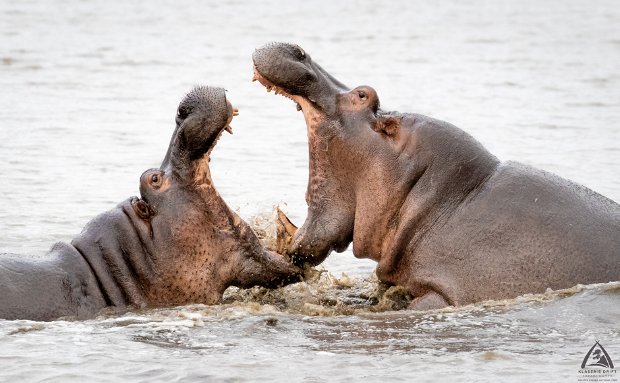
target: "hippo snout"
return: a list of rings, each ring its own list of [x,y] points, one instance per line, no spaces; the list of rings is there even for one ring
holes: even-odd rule
[[[273,64],[274,58],[284,59],[285,58],[292,61],[303,61],[306,57],[306,53],[299,45],[290,43],[278,42],[271,42],[255,50],[252,57],[256,66],[260,66],[269,64]]]

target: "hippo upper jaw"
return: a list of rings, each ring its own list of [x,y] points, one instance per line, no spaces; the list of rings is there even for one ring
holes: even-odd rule
[[[332,115],[336,112],[334,106],[334,100],[340,93],[349,92],[349,88],[332,76],[319,65],[297,45],[286,43],[270,43],[256,50],[253,55],[254,67],[254,81],[258,80],[268,91],[274,90],[276,94],[282,95],[293,100],[297,105],[297,110],[302,110],[308,121],[309,115],[323,114]]]
[[[188,93],[178,107],[175,120],[176,126],[171,138],[168,150],[160,167],[163,170],[171,170],[178,174],[181,179],[189,179],[188,174],[204,160],[209,161],[210,154],[224,131],[232,134],[231,121],[238,113],[227,98],[223,88],[209,87],[197,87]]]

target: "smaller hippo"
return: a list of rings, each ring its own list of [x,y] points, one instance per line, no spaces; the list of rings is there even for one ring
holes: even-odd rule
[[[107,306],[119,309],[150,306],[179,305],[194,303],[216,304],[228,286],[249,287],[256,285],[273,287],[298,281],[302,271],[280,255],[264,248],[250,226],[229,208],[214,187],[209,170],[210,152],[224,130],[231,132],[229,124],[236,112],[226,97],[224,89],[202,86],[194,89],[183,99],[178,108],[175,128],[162,167],[145,171],[140,178],[140,198],[132,197],[93,219],[71,243],[56,243],[44,259],[33,259],[21,256],[2,254],[0,258],[0,319],[52,320],[61,317],[89,318]]]
[[[367,85],[351,89],[334,78],[296,44],[273,43],[256,50],[253,56],[256,79],[269,90],[292,99],[304,115],[309,143],[309,179],[307,193],[308,215],[299,231],[280,213],[281,232],[293,237],[286,249],[296,263],[319,264],[332,250],[343,251],[352,242],[354,256],[378,261],[377,276],[381,281],[406,287],[415,297],[410,308],[420,310],[467,304],[483,300],[509,298],[528,293],[542,293],[546,288],[559,289],[576,285],[620,280],[620,205],[584,187],[547,172],[514,162],[501,162],[470,135],[451,124],[418,114],[382,110],[376,91]]]

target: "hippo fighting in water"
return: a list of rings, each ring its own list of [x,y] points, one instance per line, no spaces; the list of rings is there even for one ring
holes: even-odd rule
[[[377,275],[381,281],[406,287],[415,297],[409,308],[420,310],[467,304],[483,300],[509,298],[526,293],[542,293],[548,288],[559,289],[576,285],[620,280],[620,205],[586,188],[547,172],[514,162],[501,162],[471,136],[453,125],[418,114],[391,112],[381,109],[377,94],[371,87],[361,86],[351,90],[320,67],[297,44],[273,43],[256,50],[254,54],[254,78],[267,88],[292,99],[305,118],[309,143],[309,180],[306,197],[308,208],[307,218],[299,231],[281,214],[281,219],[293,236],[287,251],[295,263],[319,264],[334,250],[343,252],[352,241],[354,256],[378,261]]]
[[[250,287],[256,285],[271,287],[298,281],[301,271],[281,256],[264,248],[251,228],[228,207],[213,186],[209,166],[210,152],[224,130],[230,131],[229,123],[235,113],[222,88],[198,87],[189,93],[179,105],[176,117],[176,126],[165,158],[160,168],[146,171],[140,178],[140,198],[132,197],[92,220],[71,244],[57,243],[42,260],[6,254],[0,255],[0,319],[50,320],[66,316],[85,318],[93,315],[106,306],[121,308],[201,303],[216,304],[228,286]]]

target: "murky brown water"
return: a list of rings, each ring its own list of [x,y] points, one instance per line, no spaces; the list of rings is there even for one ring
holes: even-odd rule
[[[233,122],[235,134],[220,141],[212,157],[212,175],[223,197],[246,218],[267,216],[278,203],[297,224],[304,220],[307,161],[305,124],[292,103],[266,94],[262,86],[250,82],[252,49],[272,40],[297,42],[337,78],[352,86],[366,84],[376,87],[384,108],[418,112],[452,122],[474,135],[500,158],[517,160],[561,174],[620,202],[620,9],[614,1],[465,1],[388,3],[379,5],[375,1],[253,2],[191,2],[164,1],[112,3],[97,1],[0,1],[0,251],[43,256],[55,241],[72,239],[93,216],[138,193],[138,178],[143,170],[160,164],[172,131],[175,108],[184,93],[197,83],[226,86],[230,100],[242,113]],[[357,260],[348,252],[329,257],[325,272],[312,281],[278,290],[228,291],[221,306],[192,306],[142,311],[79,322],[0,321],[0,381],[43,381],[48,382],[117,381],[349,381],[356,378],[366,381],[577,381],[580,362],[596,339],[604,345],[611,358],[620,363],[620,286],[615,282],[431,313],[396,311],[408,298],[395,288],[387,291],[372,278],[373,262]]]

